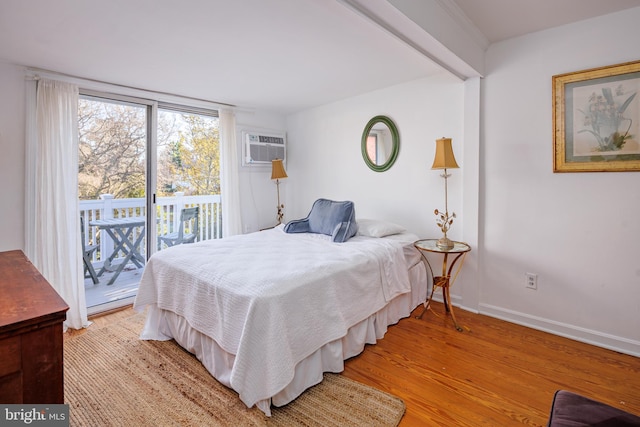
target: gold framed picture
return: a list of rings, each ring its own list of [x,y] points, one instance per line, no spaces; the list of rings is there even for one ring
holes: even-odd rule
[[[640,95],[640,61],[627,63],[552,76],[553,101],[554,153],[553,172],[594,172],[617,171],[640,171]]]

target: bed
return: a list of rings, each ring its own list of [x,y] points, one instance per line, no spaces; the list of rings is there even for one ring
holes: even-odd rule
[[[342,372],[345,360],[362,352],[366,344],[373,344],[385,334],[388,326],[409,315],[416,306],[424,302],[427,291],[426,271],[413,244],[417,237],[397,227],[390,235],[378,221],[361,220],[359,233],[343,243],[334,243],[329,235],[301,232],[287,233],[282,225],[269,230],[173,247],[156,253],[149,259],[141,280],[134,307],[138,311],[147,310],[147,317],[140,339],[173,340],[197,357],[214,377],[237,392],[247,407],[257,406],[269,417],[271,405],[282,406],[293,400],[307,388],[320,382],[324,372]]]

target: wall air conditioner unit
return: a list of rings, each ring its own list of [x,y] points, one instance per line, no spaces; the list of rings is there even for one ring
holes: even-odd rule
[[[286,137],[284,133],[271,133],[255,131],[242,131],[243,145],[243,166],[260,165],[270,165],[272,160],[279,159],[286,161]]]

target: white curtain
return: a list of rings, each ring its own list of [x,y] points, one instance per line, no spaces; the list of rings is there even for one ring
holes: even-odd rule
[[[221,169],[222,220],[222,236],[226,237],[242,233],[242,225],[240,201],[239,169],[236,142],[236,132],[235,113],[229,109],[221,109],[219,112],[220,126],[221,152],[222,156]]]
[[[29,82],[27,107],[26,222],[26,254],[34,265],[66,302],[70,306],[64,326],[79,329],[88,325],[83,276],[78,198],[78,87],[72,84],[44,79],[34,82]]]

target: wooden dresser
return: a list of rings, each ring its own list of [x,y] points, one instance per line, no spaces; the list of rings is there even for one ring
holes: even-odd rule
[[[16,403],[43,404],[64,403],[63,372],[63,323],[68,306],[65,302],[36,269],[21,251],[0,252],[0,403]]]

